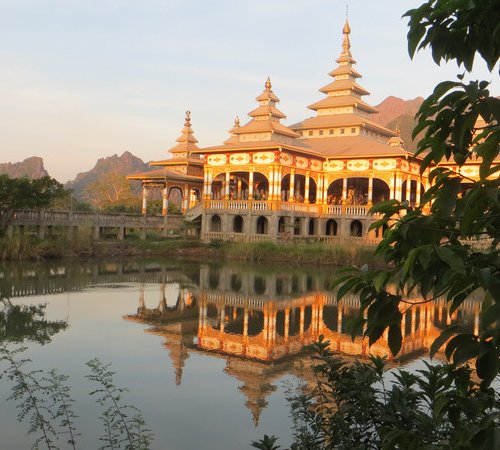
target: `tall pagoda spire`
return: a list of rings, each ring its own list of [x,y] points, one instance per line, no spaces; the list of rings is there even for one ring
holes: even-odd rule
[[[284,125],[279,122],[287,116],[281,112],[276,106],[280,99],[274,94],[269,76],[265,82],[263,92],[255,99],[259,104],[259,106],[247,114],[252,119],[241,127],[238,119],[234,126],[230,131],[232,137],[224,142],[228,144],[236,142],[235,136],[238,142],[261,141],[286,141],[292,138],[298,137],[299,135]]]
[[[199,157],[199,155],[191,155],[191,152],[195,150],[199,150],[199,147],[195,144],[199,141],[195,138],[193,130],[191,127],[191,110],[186,111],[184,126],[181,131],[181,135],[176,139],[177,145],[170,149],[169,152],[173,154],[177,158],[181,158],[192,157],[194,156]]]

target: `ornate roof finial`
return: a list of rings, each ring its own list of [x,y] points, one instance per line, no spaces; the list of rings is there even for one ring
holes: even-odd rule
[[[234,125],[235,127],[239,127],[240,125],[240,119],[238,115],[235,118]]]
[[[185,124],[184,124],[185,126],[190,127],[191,113],[190,109],[189,111],[188,109],[186,112],[185,120]]]
[[[396,132],[399,137],[400,135],[400,130],[399,126],[396,126],[396,128],[395,132]]]
[[[268,75],[265,85],[266,90],[270,90],[269,91],[272,89],[272,85],[270,79],[270,78]]]

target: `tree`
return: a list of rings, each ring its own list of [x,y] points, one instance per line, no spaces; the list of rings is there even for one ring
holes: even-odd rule
[[[97,209],[103,209],[111,207],[117,207],[118,205],[128,207],[133,206],[137,201],[132,192],[130,186],[125,177],[125,176],[116,172],[108,172],[105,176],[90,184],[85,188],[84,197],[89,202]]]
[[[418,123],[413,132],[414,137],[422,131],[425,136],[419,141],[416,154],[422,157],[421,173],[429,169],[432,187],[424,193],[421,205],[412,210],[404,203],[393,200],[374,206],[370,212],[383,215],[372,227],[381,230],[387,228],[375,252],[384,258],[387,266],[382,270],[365,270],[350,268],[338,281],[338,300],[350,291],[360,295],[360,316],[351,322],[351,334],[364,333],[371,345],[388,329],[389,346],[393,355],[398,353],[402,343],[401,316],[414,305],[405,299],[418,290],[426,303],[443,296],[448,303],[449,314],[453,313],[474,291],[482,295],[479,335],[455,325],[446,329],[431,347],[431,357],[446,343],[445,355],[456,364],[475,358],[477,374],[485,387],[492,382],[499,370],[500,342],[500,258],[498,246],[500,239],[499,149],[500,145],[500,99],[490,96],[487,81],[465,81],[465,73],[471,72],[477,57],[483,58],[492,74],[500,56],[500,9],[496,0],[473,2],[466,0],[431,0],[405,14],[409,19],[408,46],[411,58],[419,50],[430,47],[434,62],[455,61],[466,70],[456,81],[445,81],[437,85],[432,93],[423,103],[417,114]],[[460,168],[471,160],[479,163],[479,180],[469,179],[459,172],[446,167],[446,163],[453,163]]]
[[[64,189],[63,185],[53,178],[47,176],[36,179],[31,179],[26,177],[20,178],[12,178],[4,174],[0,176],[0,209],[44,208],[48,208],[57,200],[67,197],[70,194]]]

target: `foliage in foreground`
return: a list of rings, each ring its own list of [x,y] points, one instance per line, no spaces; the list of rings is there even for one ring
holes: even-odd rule
[[[447,298],[449,315],[455,311],[476,291],[483,295],[478,335],[455,326],[447,328],[431,347],[431,356],[446,343],[446,356],[456,364],[475,359],[477,374],[487,387],[500,370],[500,194],[500,99],[490,95],[488,81],[464,81],[464,74],[455,81],[441,82],[423,103],[417,115],[418,123],[413,133],[414,137],[422,131],[425,136],[419,141],[416,155],[422,158],[421,173],[428,173],[433,186],[424,193],[420,205],[413,210],[403,202],[393,200],[374,206],[370,211],[383,217],[371,227],[386,231],[375,253],[387,263],[384,270],[365,271],[354,268],[340,280],[339,299],[349,291],[359,294],[361,306],[359,316],[351,325],[352,335],[358,334],[364,329],[371,345],[388,329],[389,346],[393,354],[398,354],[402,343],[401,326],[402,315],[413,305],[405,300],[415,292],[421,294],[425,303],[440,297]],[[466,0],[431,0],[405,14],[409,19],[408,45],[411,57],[419,49],[430,47],[435,61],[455,61],[468,71],[472,70],[475,57],[480,56],[492,72],[500,57],[500,9],[496,0],[473,2]],[[479,180],[468,178],[461,168],[466,163],[477,164]]]
[[[0,379],[6,378],[13,383],[12,392],[8,399],[17,402],[18,421],[28,421],[28,434],[32,434],[35,440],[32,448],[56,449],[64,440],[65,448],[76,449],[79,435],[76,422],[78,418],[73,409],[73,401],[68,383],[69,377],[51,370],[46,373],[41,370],[28,369],[29,359],[21,359],[17,356],[24,351],[24,346],[11,351],[5,344],[0,349],[0,361],[8,365],[0,373]],[[102,449],[125,449],[130,450],[149,449],[153,439],[153,435],[146,425],[141,412],[134,407],[123,403],[123,395],[128,390],[116,386],[113,379],[114,372],[110,370],[110,365],[94,359],[86,363],[91,373],[85,377],[97,384],[97,388],[90,393],[102,409],[100,419],[104,430],[100,438],[103,444]]]
[[[472,369],[465,365],[427,365],[416,373],[399,370],[389,374],[382,358],[372,357],[370,362],[345,362],[331,353],[328,348],[329,342],[320,340],[312,348],[316,380],[312,392],[306,384],[291,392],[289,398],[294,426],[292,449],[322,450],[327,449],[392,449],[396,448],[415,449],[495,449],[500,443],[500,395],[493,387],[483,388],[474,380]],[[261,449],[278,449],[275,436],[267,437],[251,445]]]

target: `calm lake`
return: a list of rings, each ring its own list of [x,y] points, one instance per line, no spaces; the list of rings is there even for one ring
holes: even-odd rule
[[[347,296],[338,306],[332,288],[331,268],[291,268],[284,266],[214,265],[155,259],[96,262],[79,262],[31,264],[5,264],[0,267],[0,284],[3,292],[15,306],[46,304],[46,320],[67,323],[43,345],[32,339],[23,341],[28,348],[23,356],[32,359],[32,369],[55,369],[69,376],[77,416],[78,448],[91,449],[100,447],[101,427],[98,408],[88,393],[97,387],[84,377],[90,372],[84,363],[94,358],[113,365],[116,385],[129,388],[125,400],[140,409],[155,436],[153,448],[173,450],[210,449],[249,449],[251,442],[271,433],[279,436],[282,447],[290,444],[291,424],[286,398],[286,386],[300,379],[310,380],[310,361],[301,348],[323,334],[332,342],[332,348],[348,356],[363,358],[370,353],[387,354],[387,344],[383,339],[370,348],[359,337],[353,342],[345,333],[345,321],[358,310],[357,298]],[[478,326],[478,304],[472,301],[450,319],[444,304],[439,302],[411,309],[404,317],[404,335],[402,357],[389,363],[395,366],[418,367],[433,340],[447,323],[461,320],[472,330]],[[6,400],[10,393],[11,383],[3,378],[0,382],[0,423],[2,448],[13,450],[30,448],[35,438],[27,435],[28,424],[17,422],[15,402]]]

